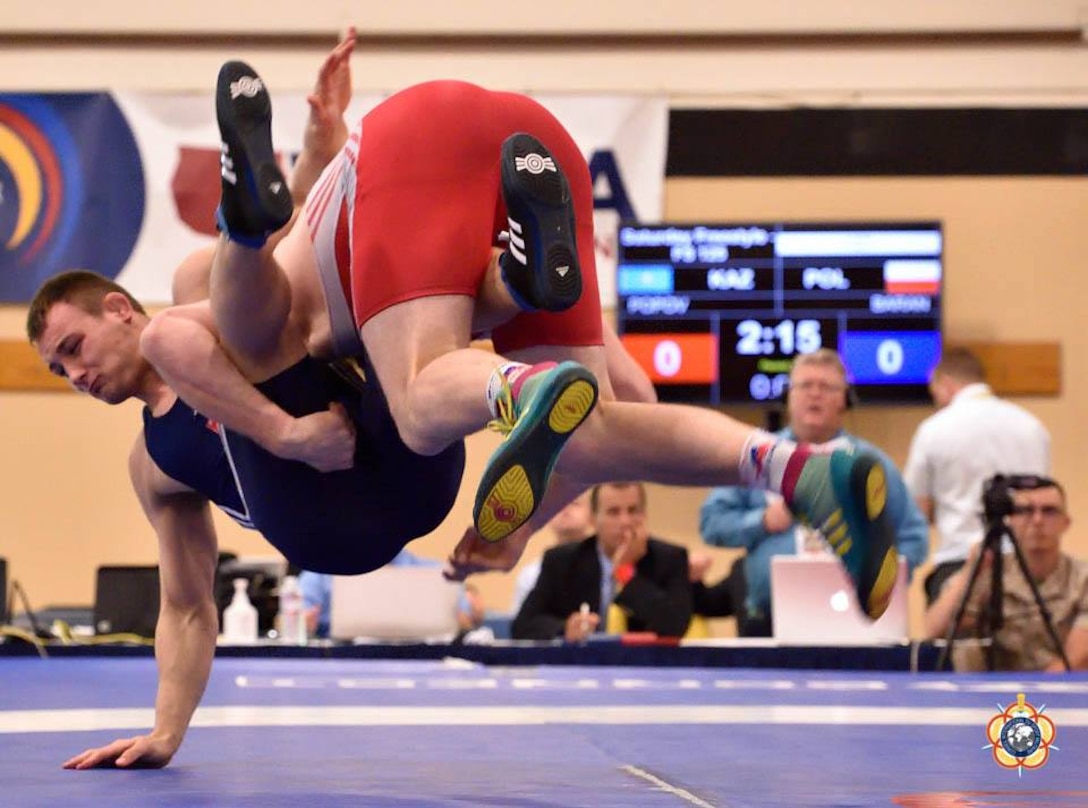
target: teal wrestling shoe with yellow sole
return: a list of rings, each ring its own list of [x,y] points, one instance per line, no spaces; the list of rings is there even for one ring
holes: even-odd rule
[[[826,454],[813,453],[808,456],[791,491],[786,496],[787,502],[798,517],[820,531],[844,565],[855,585],[858,602],[867,616],[874,620],[880,617],[888,606],[896,580],[898,560],[894,529],[887,512],[886,473],[879,459],[869,454],[839,450]]]
[[[496,403],[499,417],[488,426],[506,435],[505,440],[489,459],[476,495],[473,517],[477,533],[487,541],[500,541],[525,523],[538,508],[559,455],[566,442],[592,411],[598,401],[598,387],[594,375],[579,363],[568,361],[555,365],[537,365],[524,370],[522,376],[511,382],[505,381]]]

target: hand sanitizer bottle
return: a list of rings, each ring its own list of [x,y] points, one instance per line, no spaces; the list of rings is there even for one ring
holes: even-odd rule
[[[223,622],[223,638],[225,642],[232,644],[251,644],[257,641],[258,635],[258,618],[257,611],[247,596],[248,580],[244,578],[236,578],[233,582],[235,590],[231,603],[224,609]]]
[[[279,629],[282,642],[295,645],[305,645],[307,641],[307,634],[302,593],[297,576],[287,575],[282,579],[279,589],[279,611],[278,615]]]

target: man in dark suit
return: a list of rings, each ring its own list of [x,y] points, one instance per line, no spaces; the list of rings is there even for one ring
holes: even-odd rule
[[[599,485],[592,490],[590,502],[597,533],[584,541],[555,547],[545,552],[538,581],[526,599],[512,625],[512,636],[516,639],[548,640],[561,637],[570,642],[581,642],[601,626],[601,617],[612,603],[624,612],[628,631],[650,631],[662,636],[683,636],[692,615],[692,588],[689,578],[686,548],[650,538],[645,524],[646,494],[642,483],[622,482]]]

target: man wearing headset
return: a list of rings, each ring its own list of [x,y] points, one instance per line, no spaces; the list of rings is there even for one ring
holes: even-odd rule
[[[841,359],[836,351],[824,348],[797,357],[791,370],[787,403],[789,426],[778,434],[786,438],[817,444],[852,446],[878,456],[886,469],[888,514],[896,530],[898,552],[906,559],[911,572],[926,559],[928,551],[928,524],[908,492],[900,472],[883,451],[844,430],[844,417],[855,400]],[[744,568],[748,588],[744,608],[738,610],[738,633],[742,636],[770,636],[772,632],[770,573],[772,556],[813,550],[821,551],[825,545],[819,535],[798,523],[780,496],[734,486],[714,488],[700,510],[700,533],[708,544],[746,549]]]

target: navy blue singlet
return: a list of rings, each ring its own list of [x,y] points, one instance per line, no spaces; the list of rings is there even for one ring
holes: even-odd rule
[[[226,450],[219,448],[228,473],[233,465],[243,495],[238,500],[255,528],[291,561],[308,570],[336,574],[359,574],[385,565],[411,540],[434,530],[448,514],[459,491],[465,458],[464,442],[457,442],[438,455],[428,457],[412,453],[402,442],[371,367],[362,363],[369,382],[360,390],[346,382],[321,362],[305,359],[277,376],[257,386],[267,397],[292,415],[299,416],[327,409],[330,400],[342,401],[352,418],[358,433],[354,468],[346,471],[322,473],[302,463],[278,458],[245,437],[226,430]],[[225,477],[195,473],[166,453],[163,460],[201,485],[176,477],[219,504]],[[218,460],[192,457],[187,464],[219,467]],[[172,473],[159,460],[149,438],[148,449],[165,472]]]
[[[160,469],[172,478],[201,493],[244,527],[253,527],[235,476],[225,451],[222,438],[215,425],[179,397],[167,413],[159,417],[152,416],[147,406],[143,410],[145,444],[150,455]]]

